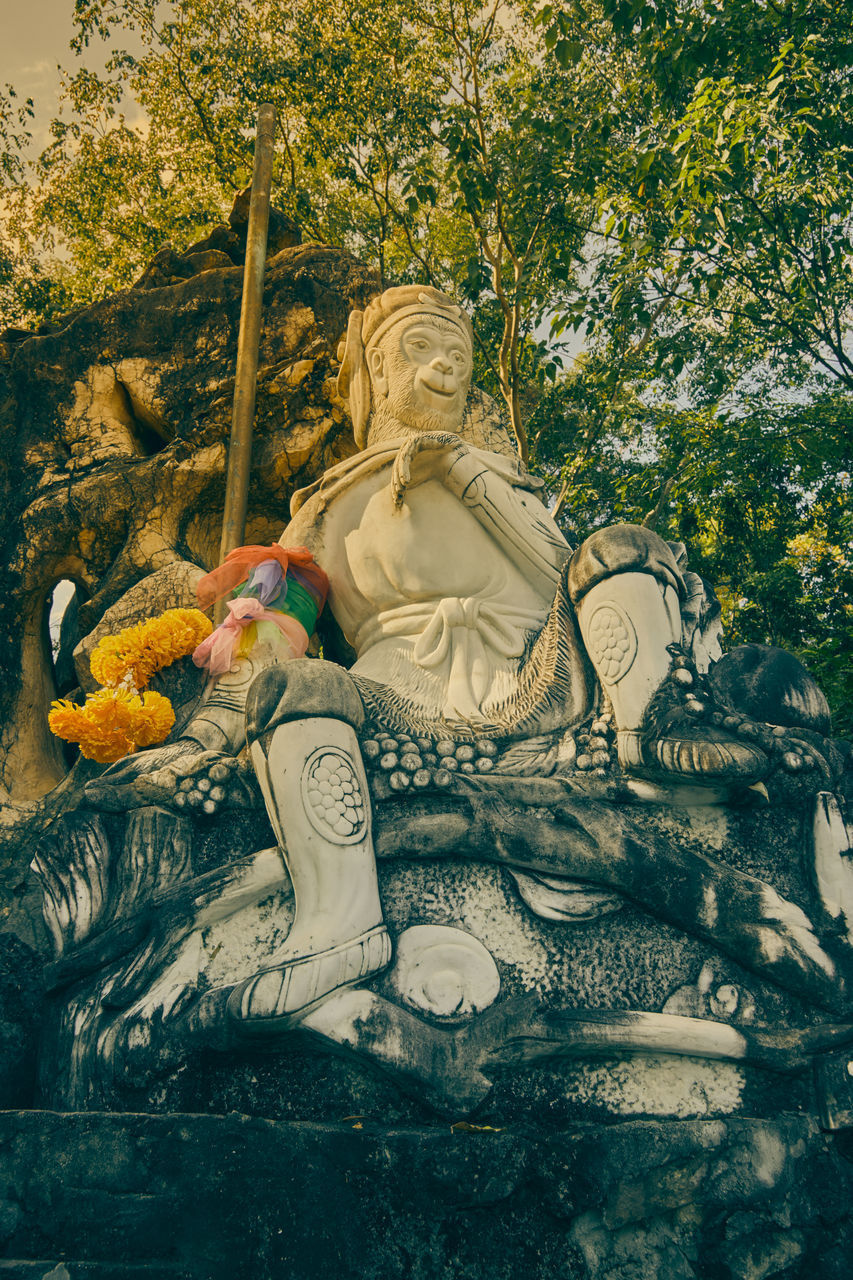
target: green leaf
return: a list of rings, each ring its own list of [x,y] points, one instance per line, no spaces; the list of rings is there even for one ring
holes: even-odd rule
[[[582,45],[576,41],[562,39],[557,41],[554,47],[555,56],[561,67],[565,69],[580,62],[583,52]]]

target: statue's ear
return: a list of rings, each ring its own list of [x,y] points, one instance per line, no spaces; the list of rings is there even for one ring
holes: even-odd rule
[[[355,441],[359,448],[364,448],[366,441],[367,424],[370,411],[370,382],[365,365],[362,337],[363,312],[356,310],[350,313],[346,337],[339,350],[341,365],[337,381],[338,391],[341,397],[348,400],[352,419]]]
[[[386,370],[386,360],[384,351],[378,347],[372,347],[368,353],[367,360],[371,384],[379,396],[386,396],[388,391],[388,380]]]

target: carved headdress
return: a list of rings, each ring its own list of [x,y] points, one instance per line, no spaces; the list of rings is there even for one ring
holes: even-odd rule
[[[365,358],[366,351],[378,342],[392,326],[409,317],[419,315],[436,315],[458,326],[469,347],[473,347],[473,332],[470,318],[449,296],[431,286],[410,285],[388,289],[371,301],[363,312],[356,310],[350,314],[338,380],[338,393],[349,400],[355,439],[359,448],[365,448],[371,403],[371,385]]]

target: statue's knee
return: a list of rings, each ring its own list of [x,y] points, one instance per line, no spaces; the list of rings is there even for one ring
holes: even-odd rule
[[[318,659],[300,659],[283,664],[264,668],[252,683],[246,704],[247,738],[251,742],[285,722],[312,717],[327,717],[346,722],[358,732],[364,721],[363,704],[352,679],[344,669],[336,664]]]
[[[569,565],[568,584],[571,600],[576,604],[597,584],[615,575],[628,572],[643,572],[651,574],[663,584],[674,587],[680,598],[684,595],[683,577],[671,546],[651,529],[631,524],[620,524],[596,531],[575,552]]]

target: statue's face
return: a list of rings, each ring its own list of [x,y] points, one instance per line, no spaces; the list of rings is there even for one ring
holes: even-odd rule
[[[374,404],[383,404],[384,410],[406,426],[421,431],[457,431],[461,425],[472,372],[471,354],[466,337],[460,328],[451,321],[432,315],[415,315],[391,328],[368,354],[368,364],[374,391]]]

